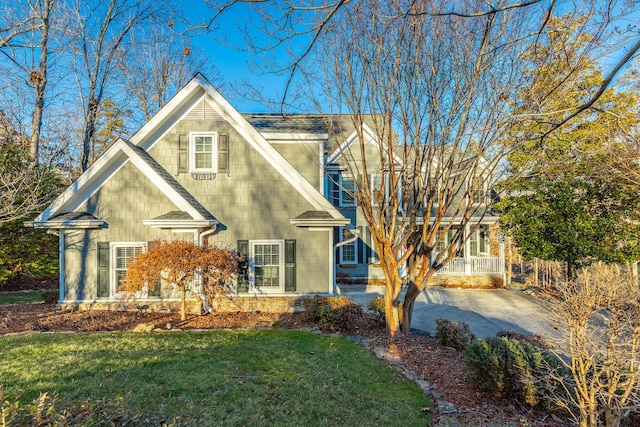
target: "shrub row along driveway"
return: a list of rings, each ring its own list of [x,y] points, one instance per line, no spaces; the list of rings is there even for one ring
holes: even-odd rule
[[[513,290],[499,289],[490,290],[468,289],[453,289],[438,287],[427,287],[418,297],[415,304],[412,322],[412,328],[435,335],[435,321],[440,317],[467,323],[478,338],[494,337],[498,331],[512,331],[528,335],[533,334],[555,339],[559,334],[551,314],[550,303],[538,297]],[[348,285],[341,287],[342,294],[359,303],[365,307],[370,300],[384,293],[384,286],[370,286]]]

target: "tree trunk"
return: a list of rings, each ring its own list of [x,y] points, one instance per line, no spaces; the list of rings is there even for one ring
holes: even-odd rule
[[[30,81],[34,87],[35,97],[34,110],[32,116],[32,131],[30,145],[30,153],[34,162],[38,162],[40,149],[40,142],[42,130],[42,121],[47,83],[48,67],[48,45],[50,25],[50,14],[55,2],[51,0],[46,0],[42,2],[42,8],[41,15],[42,23],[40,47],[40,63],[38,69],[31,72]]]
[[[181,291],[181,319],[182,321],[186,320],[186,288],[182,286]]]
[[[397,299],[393,295],[393,291],[389,285],[389,283],[386,284],[384,298],[385,305],[386,323],[387,332],[389,339],[390,343],[395,343],[400,325],[399,319],[400,317],[400,312],[398,307],[398,303]]]
[[[409,335],[411,327],[411,323],[415,300],[421,291],[415,284],[416,283],[411,282],[408,287],[407,292],[404,298],[403,305],[403,313],[402,330],[405,336]]]
[[[534,281],[534,285],[535,287],[539,287],[539,260],[536,258],[534,258]]]
[[[95,126],[97,118],[97,113],[99,101],[93,98],[90,98],[87,112],[84,136],[83,139],[83,147],[81,163],[81,172],[85,172],[89,165],[92,148],[91,144],[95,134]]]

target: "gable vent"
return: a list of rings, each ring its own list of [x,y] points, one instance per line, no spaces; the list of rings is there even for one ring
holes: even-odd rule
[[[194,107],[192,109],[185,117],[186,120],[217,120],[222,118],[204,99]]]

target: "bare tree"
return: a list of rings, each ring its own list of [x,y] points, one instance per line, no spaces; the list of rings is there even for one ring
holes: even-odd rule
[[[618,426],[623,419],[640,408],[640,308],[639,304],[640,290],[629,272],[622,271],[620,267],[600,264],[581,270],[575,280],[555,287],[560,301],[554,312],[556,319],[563,326],[564,337],[556,346],[563,355],[560,359],[570,374],[566,376],[552,374],[552,380],[560,383],[562,392],[555,395],[555,403],[569,412],[577,424],[583,427],[608,426]]]
[[[71,24],[69,30],[77,42],[73,47],[73,63],[79,91],[81,96],[85,119],[82,143],[81,162],[81,171],[86,170],[89,165],[90,157],[96,131],[96,124],[101,104],[108,92],[114,70],[116,69],[118,56],[121,52],[124,44],[128,39],[130,32],[137,26],[149,23],[155,23],[156,18],[163,16],[163,11],[166,6],[164,2],[153,2],[149,0],[111,0],[104,2],[89,0],[74,0],[68,12]]]
[[[357,142],[342,149],[342,160],[352,176],[363,176],[356,183],[354,196],[370,230],[386,281],[385,298],[388,331],[393,339],[401,324],[405,334],[409,331],[415,299],[434,274],[457,256],[471,235],[479,229],[490,212],[491,200],[488,196],[506,148],[498,143],[506,131],[509,105],[515,95],[522,65],[518,64],[520,46],[509,42],[520,37],[530,26],[525,15],[508,11],[472,19],[457,17],[444,18],[417,13],[434,6],[426,2],[414,4],[416,13],[395,15],[384,5],[375,3],[344,6],[341,16],[333,18],[322,41],[322,59],[315,67],[324,67],[321,74],[307,77],[322,80],[327,98],[335,111],[348,111],[357,134]],[[372,130],[378,145],[375,156],[368,148],[371,143],[365,127]],[[403,281],[410,286],[400,308],[400,294]],[[381,183],[369,182],[372,175],[380,175]]]
[[[356,143],[342,148],[342,161],[355,180],[354,196],[366,221],[386,280],[385,300],[389,333],[393,339],[400,325],[408,334],[414,302],[432,276],[473,243],[470,239],[491,212],[490,190],[502,171],[502,160],[511,147],[502,143],[514,130],[513,109],[519,89],[526,85],[524,48],[554,50],[553,44],[541,35],[553,14],[560,10],[583,18],[580,37],[589,36],[591,42],[575,57],[590,56],[625,46],[629,49],[598,87],[608,88],[621,67],[628,63],[638,49],[629,37],[633,30],[615,32],[616,19],[632,11],[614,3],[590,2],[576,6],[535,1],[484,3],[471,1],[439,2],[425,0],[411,3],[369,1],[357,4],[347,1],[315,3],[288,3],[274,12],[272,5],[258,5],[259,31],[270,36],[271,43],[250,46],[271,70],[288,76],[280,103],[283,109],[294,99],[299,108],[315,107],[349,115],[357,134]],[[602,94],[598,89],[589,98],[578,100],[535,138],[541,138],[591,106]],[[371,128],[379,145],[377,157],[369,152],[370,138],[366,130]],[[402,305],[398,299],[404,277],[410,285]],[[369,182],[372,174],[382,175],[382,182]],[[258,40],[247,33],[246,43]],[[531,119],[544,121],[548,118],[541,115]],[[544,88],[551,94],[557,87]]]
[[[118,67],[124,81],[124,92],[132,95],[136,110],[140,109],[144,115],[140,119],[141,124],[146,122],[197,72],[203,73],[214,84],[221,84],[220,74],[214,62],[207,54],[200,49],[191,45],[188,36],[175,33],[171,24],[167,26],[156,26],[140,31],[136,30],[132,31],[129,43],[125,46],[118,62]],[[136,58],[135,62],[129,59]]]
[[[3,37],[0,41],[0,50],[4,55],[26,80],[33,91],[33,104],[31,116],[31,122],[30,151],[33,161],[37,162],[39,158],[43,124],[43,118],[49,69],[50,36],[53,24],[52,15],[56,0],[26,0],[21,2],[13,3],[11,13],[7,13],[6,18],[15,20],[2,30]],[[34,61],[32,57],[39,57],[38,62]],[[16,16],[23,16],[16,19]]]

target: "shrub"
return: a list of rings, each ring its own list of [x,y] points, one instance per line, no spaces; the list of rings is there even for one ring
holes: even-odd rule
[[[503,337],[495,337],[477,341],[468,346],[466,350],[465,365],[469,379],[478,385],[481,389],[498,397],[506,395],[512,396],[530,406],[535,406],[548,396],[549,392],[546,379],[549,366],[558,367],[560,363],[555,356],[548,352],[525,341]]]
[[[435,336],[438,342],[443,345],[454,348],[457,350],[464,350],[469,345],[475,341],[475,336],[471,331],[467,323],[462,321],[462,323],[447,319],[441,318],[436,320],[436,331]]]
[[[384,298],[382,296],[378,296],[378,297],[372,300],[368,303],[367,308],[371,314],[372,318],[377,325],[382,326],[386,326],[386,319]]]
[[[46,304],[55,304],[58,302],[59,298],[59,291],[57,290],[45,290],[41,292],[45,305]]]
[[[364,318],[364,313],[361,305],[354,302],[346,297],[327,297],[316,296],[303,299],[302,304],[305,310],[307,320],[318,323],[321,329],[337,332],[351,332]]]

